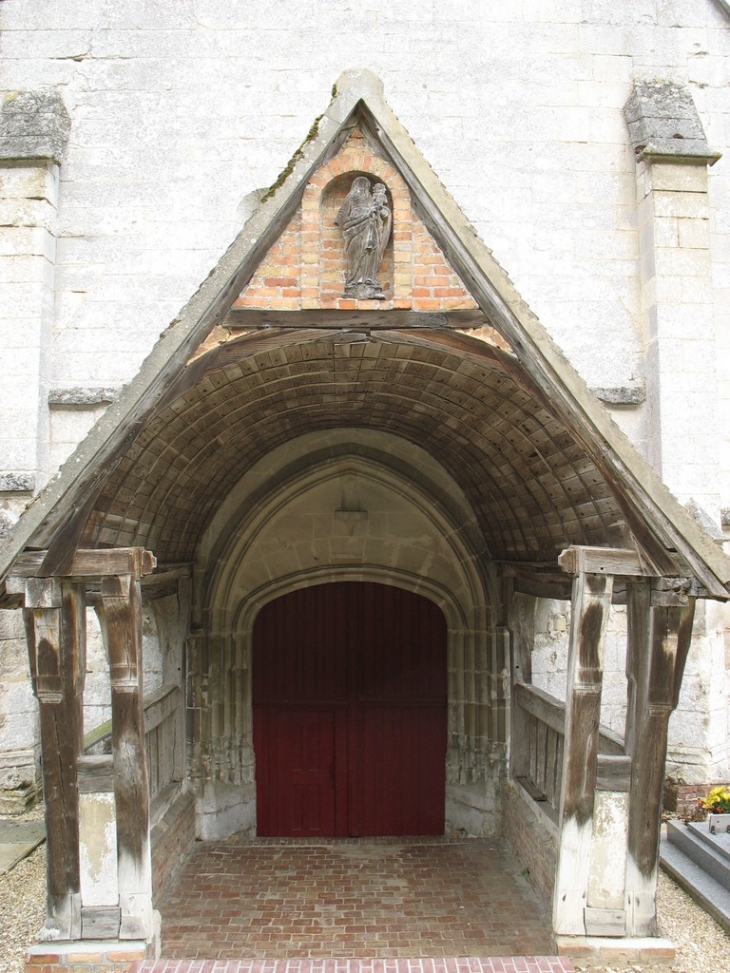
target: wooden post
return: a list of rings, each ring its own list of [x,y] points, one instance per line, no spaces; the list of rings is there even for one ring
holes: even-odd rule
[[[657,583],[634,581],[627,588],[628,626],[627,676],[629,689],[626,735],[626,747],[632,758],[631,772],[626,889],[627,935],[656,936],[656,895],[661,813],[669,718],[677,704],[683,671],[691,640],[695,599],[670,591],[662,591]]]
[[[109,658],[112,696],[112,747],[117,828],[119,897],[121,911],[120,939],[138,939],[149,940],[152,935],[152,900],[148,786],[145,748],[142,679],[142,662],[141,599],[138,581],[131,574],[102,578],[100,615],[103,635]]]
[[[78,759],[81,752],[83,730],[82,697],[85,668],[85,592],[84,585],[56,578],[42,579],[31,578],[25,581],[25,621],[33,688],[39,704],[47,843],[47,920],[40,938],[47,940],[73,940],[81,937],[81,913],[79,841]]]
[[[604,635],[610,609],[613,581],[612,575],[591,574],[580,571],[573,581],[565,724],[565,734],[558,857],[553,910],[553,929],[557,935],[586,935],[585,916],[590,866],[592,830],[597,771]]]
[[[535,600],[534,596],[515,593],[510,598],[508,623],[512,637],[512,671],[511,730],[509,744],[511,777],[521,779],[529,777],[530,755],[530,738],[529,725],[532,718],[514,701],[514,686],[522,684],[530,684],[532,680],[531,663],[531,652],[534,644],[535,628]]]

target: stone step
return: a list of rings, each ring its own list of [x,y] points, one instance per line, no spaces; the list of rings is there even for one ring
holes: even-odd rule
[[[152,960],[136,962],[129,973],[573,973],[574,968],[568,957],[548,956],[499,956],[495,957],[482,957],[383,959],[364,958],[360,959],[295,959],[185,960]]]
[[[706,823],[691,822],[683,826],[684,830],[690,834],[694,840],[698,840],[704,845],[712,849],[718,857],[724,860],[730,870],[730,832],[725,830],[712,833]],[[677,825],[675,831],[682,832],[682,826]],[[723,820],[727,821],[730,815],[722,815]]]
[[[664,870],[721,926],[730,934],[730,890],[711,876],[705,869],[682,850],[676,842],[663,838],[660,850],[660,863]],[[698,840],[693,844],[683,843],[696,853],[703,843]]]
[[[691,823],[687,824],[670,820],[667,825],[667,838],[669,842],[705,871],[708,875],[725,888],[730,890],[730,833],[711,834],[706,824]]]

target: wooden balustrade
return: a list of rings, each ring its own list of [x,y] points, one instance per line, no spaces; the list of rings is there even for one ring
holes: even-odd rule
[[[182,695],[181,689],[177,686],[163,686],[144,703],[145,723],[145,741],[149,784],[150,802],[154,804],[155,798],[170,784],[178,778],[177,765],[179,723],[178,718]]]
[[[144,701],[145,743],[150,804],[154,803],[155,799],[172,783],[180,779],[180,742],[177,737],[180,732],[179,710],[182,700],[182,692],[179,686],[163,686]],[[84,754],[88,756],[111,752],[111,720],[99,727],[85,736]]]
[[[565,724],[565,703],[530,683],[516,683],[513,688],[513,703],[519,710],[519,716],[523,721],[523,728],[519,738],[523,740],[528,753],[519,756],[517,780],[534,800],[542,804],[549,816],[556,820],[559,812],[563,765]],[[598,772],[598,789],[623,791],[628,789],[630,770],[630,757],[625,754],[623,740],[620,735],[602,726],[599,739]]]

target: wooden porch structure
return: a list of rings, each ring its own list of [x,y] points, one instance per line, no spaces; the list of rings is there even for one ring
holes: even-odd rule
[[[283,178],[150,354],[139,374],[21,519],[0,557],[5,603],[25,610],[30,663],[40,710],[49,847],[47,942],[102,944],[105,960],[127,943],[127,956],[154,953],[160,942],[153,906],[161,884],[193,840],[193,784],[201,823],[211,805],[218,832],[253,826],[256,788],[251,727],[250,639],[256,614],[279,594],[331,581],[377,581],[426,594],[447,618],[449,683],[446,799],[453,827],[481,835],[502,828],[553,905],[553,930],[560,949],[597,937],[630,942],[656,934],[655,892],[660,814],[669,715],[676,706],[697,598],[729,599],[730,562],[670,494],[573,371],[434,175],[386,104],[378,81],[363,71],[341,77],[331,104]],[[457,278],[461,310],[423,307],[408,292],[413,262],[401,236],[392,254],[393,279],[406,295],[386,306],[338,307],[307,291],[317,258],[326,267],[326,250],[302,261],[300,306],[292,310],[270,309],[254,275],[282,238],[295,247],[329,241],[328,201],[365,167],[386,180],[408,241]],[[83,753],[81,706],[87,603],[98,611],[112,679],[111,755]],[[531,684],[531,598],[571,600],[568,676],[564,703]],[[610,604],[623,599],[629,608],[626,737],[603,732],[600,723],[604,637]],[[170,632],[177,668],[154,699],[145,700],[141,683],[141,610],[144,597],[175,600]]]
[[[656,936],[656,888],[659,836],[668,720],[677,702],[682,673],[690,643],[695,601],[701,590],[690,578],[654,578],[633,551],[573,546],[562,553],[559,565],[572,578],[568,678],[564,703],[531,685],[531,635],[515,596],[532,599],[519,589],[532,587],[512,569],[505,574],[507,628],[513,641],[510,786],[520,791],[556,837],[554,861],[547,864],[553,899],[553,931],[562,952],[584,937],[634,938]],[[184,770],[173,730],[184,714],[181,688],[169,685],[144,704],[141,689],[141,625],[142,583],[153,576],[156,561],[150,552],[136,548],[77,551],[65,573],[43,578],[43,552],[20,557],[6,583],[6,591],[23,599],[34,690],[39,702],[48,839],[48,892],[46,925],[41,938],[52,942],[131,941],[143,952],[156,949],[151,849],[155,802],[169,808],[185,789]],[[112,693],[111,755],[85,754],[81,732],[86,600],[93,602],[100,616],[110,666]],[[604,631],[613,596],[628,605],[627,673],[629,693],[625,739],[600,726]],[[83,890],[83,846],[102,855],[117,854],[106,902],[99,902],[98,888]],[[114,829],[104,837],[85,830],[82,805],[110,804]],[[597,804],[611,804],[615,829],[605,834],[593,826]],[[528,848],[515,849],[539,875],[546,863],[530,861]],[[597,877],[604,890],[597,903],[592,892]],[[605,887],[613,891],[613,901],[606,900]]]

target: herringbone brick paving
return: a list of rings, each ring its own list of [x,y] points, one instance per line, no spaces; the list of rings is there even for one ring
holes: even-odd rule
[[[336,839],[318,840],[262,839],[246,842],[233,838],[223,841],[199,843],[178,882],[161,904],[164,959],[298,959],[310,957],[352,958],[545,956],[551,952],[548,915],[504,843],[496,839]]]

